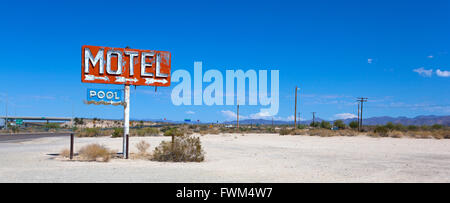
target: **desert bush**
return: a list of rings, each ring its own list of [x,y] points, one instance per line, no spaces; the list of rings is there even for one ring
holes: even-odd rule
[[[79,150],[79,155],[83,161],[92,161],[107,162],[110,160],[111,156],[111,152],[106,148],[105,147],[98,144],[92,144],[85,146]]]
[[[301,129],[297,129],[293,130],[289,133],[292,135],[306,135],[307,134],[307,130]]]
[[[389,123],[386,123],[385,127],[390,131],[394,130],[395,125],[391,122],[387,122]]]
[[[420,128],[417,126],[413,125],[409,125],[407,128],[408,131],[416,131]]]
[[[311,122],[310,125],[312,127],[320,127],[320,123],[318,122]]]
[[[19,131],[19,127],[15,125],[14,126],[10,126],[9,129],[10,129],[12,133],[18,133]]]
[[[138,150],[140,155],[146,155],[147,153],[147,151],[150,146],[150,144],[142,140],[143,141],[141,141],[135,145]]]
[[[308,132],[310,136],[314,136],[327,137],[335,136],[336,135],[332,130],[322,129],[313,129]]]
[[[164,132],[164,136],[175,136],[175,137],[179,136],[183,136],[185,134],[182,131],[177,128],[171,128],[169,129]]]
[[[431,132],[433,137],[437,139],[450,139],[450,130],[448,129],[444,129],[440,130],[435,130]]]
[[[307,125],[300,124],[296,127],[299,129],[306,129],[307,127]]]
[[[124,129],[122,128],[115,128],[112,130],[114,130],[111,136],[114,138],[121,137],[123,137],[124,133]]]
[[[45,128],[50,129],[56,129],[60,128],[60,124],[56,123],[47,123],[45,126]]]
[[[407,127],[399,123],[398,123],[396,124],[395,124],[393,129],[397,131],[403,131],[403,132],[407,131]]]
[[[349,127],[353,129],[357,129],[358,127],[358,122],[357,121],[353,121],[349,123]]]
[[[85,128],[76,133],[77,136],[80,137],[95,137],[100,136],[102,135],[99,128]]]
[[[166,141],[162,141],[160,145],[154,149],[152,160],[159,161],[187,162],[200,162],[204,160],[204,152],[201,145],[200,138],[187,135],[179,136],[174,138],[174,142]]]
[[[359,134],[356,131],[347,129],[345,130],[334,131],[332,132],[340,136],[345,136],[349,137],[356,136]]]
[[[436,130],[443,129],[443,125],[437,124],[435,124],[431,126],[431,129]]]
[[[400,138],[404,136],[404,135],[401,131],[393,130],[394,131],[390,131],[388,132],[388,136],[394,138]]]
[[[146,127],[146,128],[137,129],[133,129],[132,131],[132,135],[141,137],[146,136],[156,136],[160,135],[160,130],[157,128]]]
[[[280,130],[279,134],[282,135],[290,135],[291,134],[291,130],[284,128]]]
[[[425,131],[421,130],[421,131],[408,132],[408,136],[410,137],[422,139],[429,139],[433,138],[433,134],[429,131]]]
[[[333,122],[333,125],[339,128],[340,129],[345,129],[346,128],[346,124],[341,120],[337,120]]]
[[[60,151],[59,156],[63,157],[64,158],[69,158],[70,156],[70,150],[66,148],[66,149],[61,150],[61,153]]]
[[[388,135],[389,129],[387,127],[383,126],[376,126],[374,130],[374,134],[375,133],[379,136],[383,137],[387,137]]]
[[[331,129],[332,127],[330,123],[331,122],[323,121],[320,123],[320,127],[326,129]]]

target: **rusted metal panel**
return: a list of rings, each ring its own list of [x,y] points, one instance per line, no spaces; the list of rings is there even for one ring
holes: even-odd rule
[[[166,51],[143,50],[124,48],[116,48],[96,46],[84,45],[82,48],[82,57],[81,78],[82,82],[87,83],[120,84],[151,86],[170,86],[171,70],[171,53]]]

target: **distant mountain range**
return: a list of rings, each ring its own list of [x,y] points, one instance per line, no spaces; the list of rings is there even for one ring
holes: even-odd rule
[[[418,116],[413,118],[401,117],[391,117],[387,116],[381,117],[374,117],[363,119],[363,125],[384,125],[389,122],[391,122],[395,124],[399,123],[405,125],[428,125],[439,124],[443,125],[450,126],[450,116],[435,116],[432,115],[428,116]],[[272,120],[256,119],[246,119],[240,121],[240,124],[246,125],[249,124],[255,124],[270,125],[272,124]],[[273,123],[276,125],[286,125],[293,124],[293,121],[284,121],[274,120]],[[351,119],[342,119],[347,124],[352,121],[356,121],[358,119],[355,118]],[[308,120],[306,121],[301,121],[300,124],[310,124],[313,120]],[[237,121],[228,121],[223,124],[235,124]],[[316,118],[315,121],[320,122],[324,119]],[[329,121],[332,122],[334,121]]]

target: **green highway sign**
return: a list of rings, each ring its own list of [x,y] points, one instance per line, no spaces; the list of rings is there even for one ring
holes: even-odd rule
[[[16,119],[16,125],[22,125],[23,124],[23,120],[21,119]]]

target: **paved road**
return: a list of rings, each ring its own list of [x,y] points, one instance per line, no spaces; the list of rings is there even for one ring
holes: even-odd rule
[[[70,134],[70,132],[66,132],[68,133],[45,133],[27,134],[0,134],[0,143],[6,143],[10,142],[10,143],[14,142],[18,142],[35,139],[47,137],[52,137],[69,136]]]

